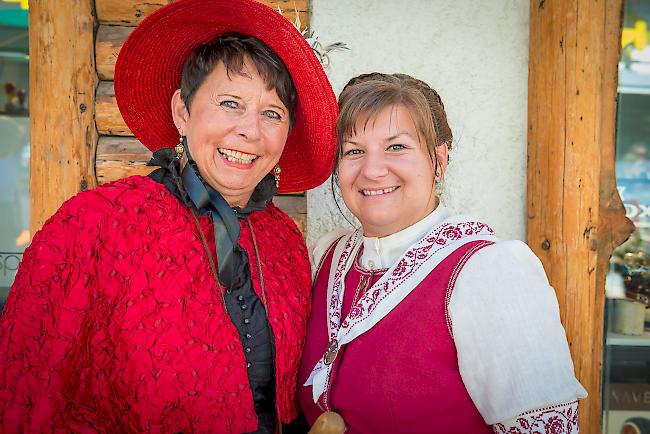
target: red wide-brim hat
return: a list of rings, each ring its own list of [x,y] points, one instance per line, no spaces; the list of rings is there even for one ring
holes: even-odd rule
[[[159,9],[142,21],[123,45],[116,63],[114,82],[116,100],[125,123],[137,138],[151,151],[176,145],[180,139],[171,114],[171,97],[180,86],[183,63],[197,46],[211,41],[225,32],[236,32],[256,37],[269,46],[281,59],[287,67],[297,91],[298,99],[294,113],[295,121],[279,163],[281,168],[280,193],[305,191],[321,184],[331,175],[336,148],[336,122],[338,110],[335,96],[321,64],[310,46],[298,30],[278,12],[253,0],[178,0]]]

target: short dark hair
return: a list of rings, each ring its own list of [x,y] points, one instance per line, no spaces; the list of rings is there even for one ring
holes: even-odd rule
[[[263,42],[255,37],[232,32],[228,32],[205,44],[198,46],[187,59],[184,64],[181,77],[180,95],[189,111],[192,99],[196,91],[219,63],[223,62],[228,75],[233,74],[245,75],[244,63],[249,58],[266,84],[268,90],[275,90],[278,96],[289,112],[290,126],[294,125],[294,112],[297,102],[297,92],[287,68],[278,55]]]

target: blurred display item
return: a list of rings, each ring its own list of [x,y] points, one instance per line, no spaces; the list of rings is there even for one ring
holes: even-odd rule
[[[628,241],[614,252],[611,262],[610,269],[622,277],[624,295],[629,299],[643,304],[645,308],[650,308],[650,256],[647,249],[649,244],[647,238],[642,236],[642,228],[638,228]],[[608,298],[620,298],[621,288],[614,283],[618,282],[615,277],[608,275],[606,286],[606,294]]]
[[[643,303],[637,301],[626,299],[618,299],[614,301],[614,310],[612,314],[612,325],[611,327],[613,332],[626,335],[639,336],[643,335],[644,329],[646,305]]]
[[[7,82],[4,86],[5,97],[6,101],[4,105],[4,113],[12,115],[24,115],[28,114],[27,101],[27,91],[24,89],[18,89],[13,82]]]

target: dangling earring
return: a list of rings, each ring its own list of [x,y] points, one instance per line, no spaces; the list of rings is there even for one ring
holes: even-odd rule
[[[276,164],[274,168],[274,176],[275,180],[276,188],[279,188],[280,179],[281,169],[279,165],[280,164]]]
[[[181,134],[179,141],[179,142],[175,147],[176,159],[180,160],[182,158],[184,150],[183,141],[183,137]]]

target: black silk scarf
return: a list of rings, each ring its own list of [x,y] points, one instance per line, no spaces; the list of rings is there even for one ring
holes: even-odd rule
[[[176,178],[173,187],[180,195],[188,206],[192,206],[201,215],[211,215],[214,229],[219,279],[224,288],[229,292],[239,289],[250,278],[247,254],[238,244],[241,229],[239,220],[247,218],[252,212],[264,209],[267,203],[271,201],[277,190],[273,176],[269,174],[257,185],[247,205],[243,208],[237,207],[231,208],[222,195],[203,180],[192,157],[184,136],[183,144],[188,161],[178,177],[180,162],[175,158],[174,151],[170,148],[163,148],[155,152],[148,165],[155,165],[165,168],[171,172],[172,178]]]

